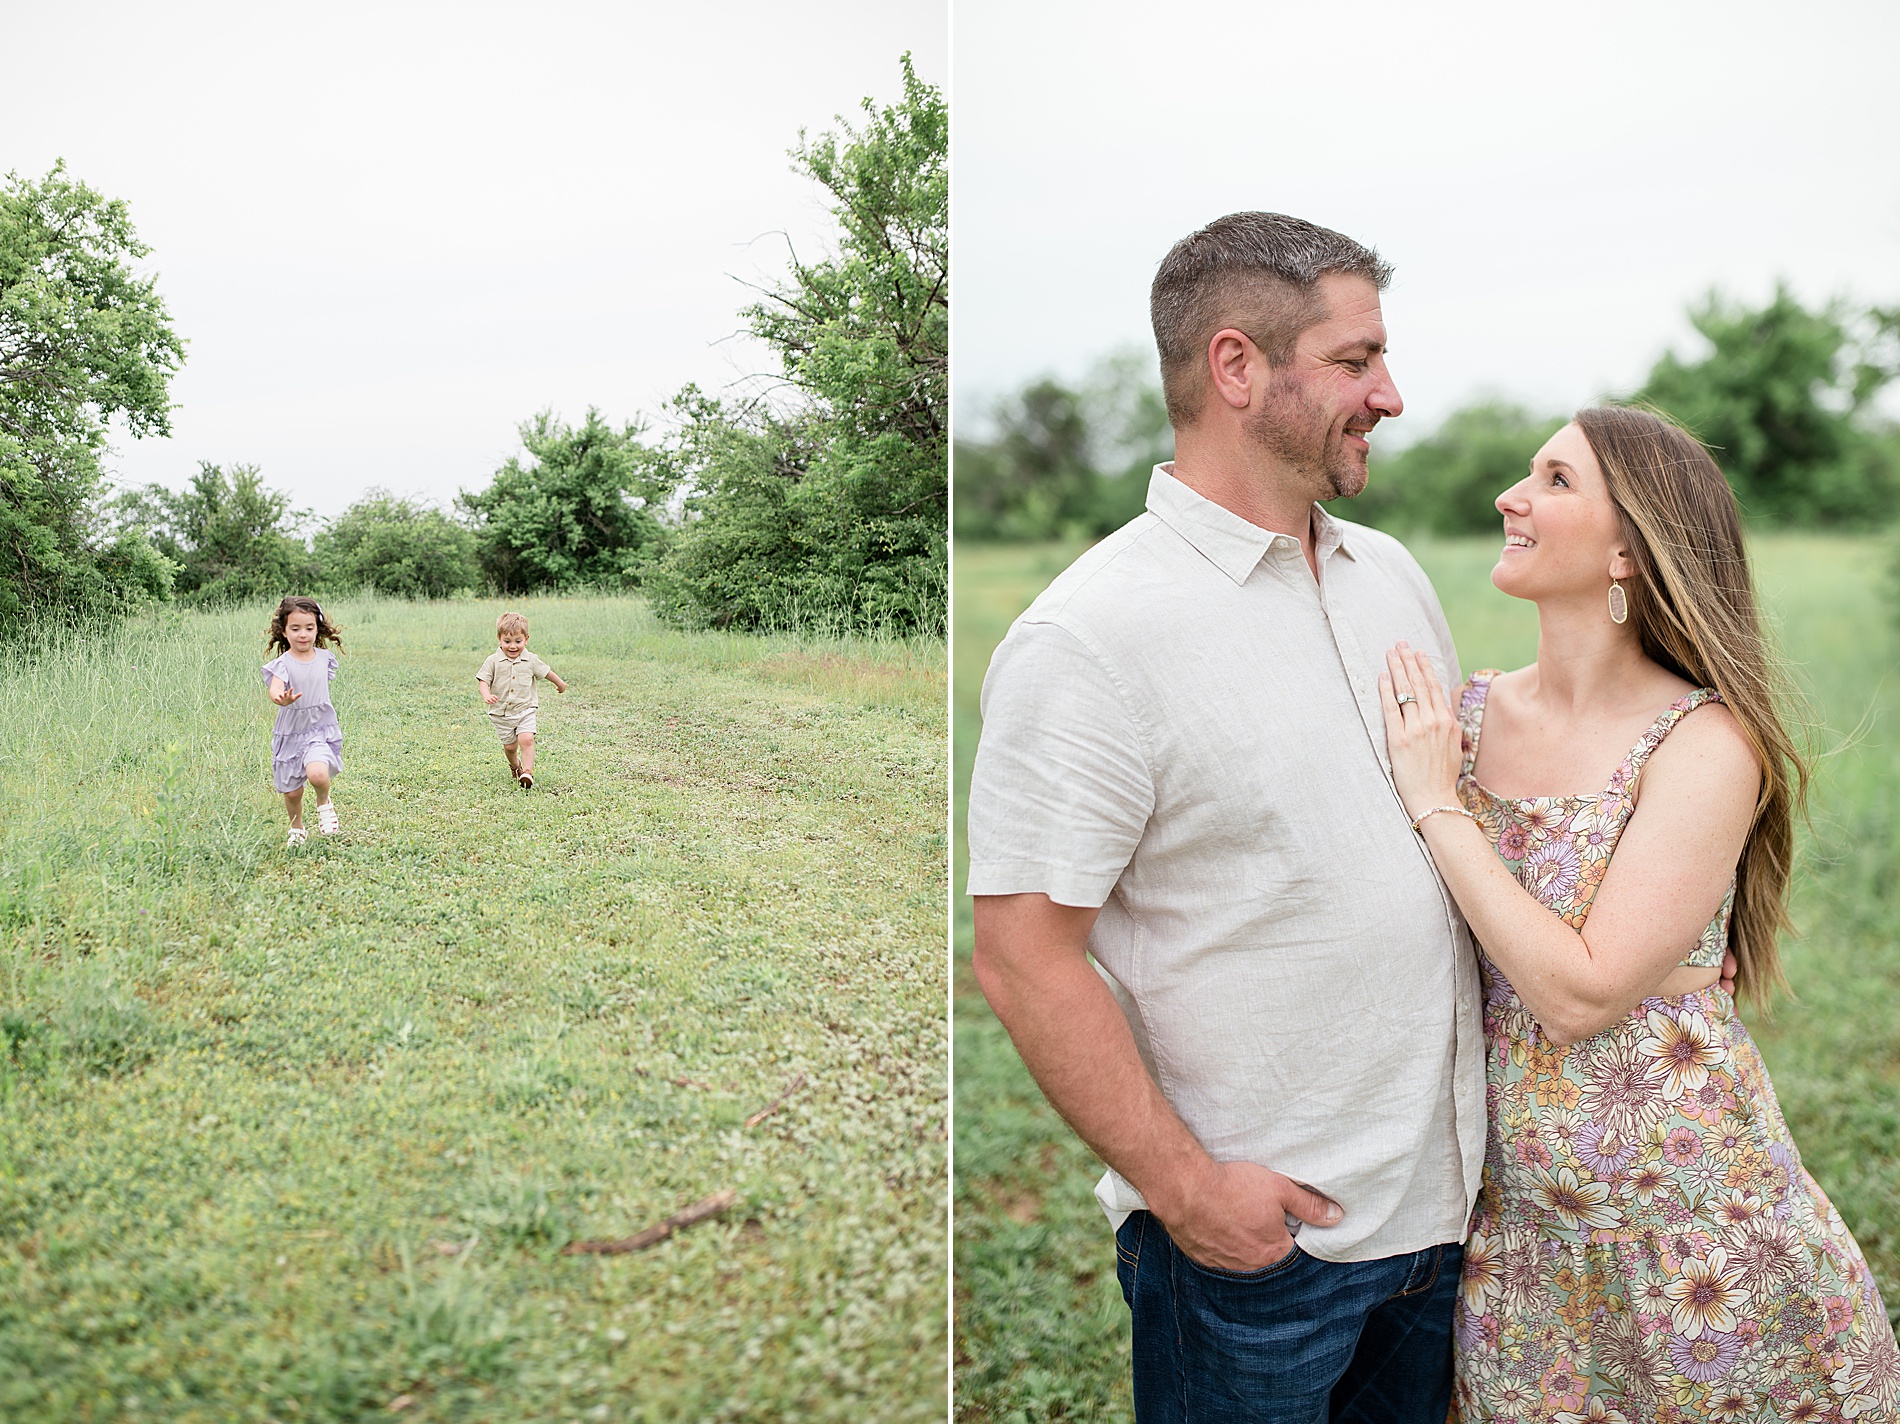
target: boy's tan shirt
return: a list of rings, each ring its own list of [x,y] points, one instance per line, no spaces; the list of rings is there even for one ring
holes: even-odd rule
[[[487,709],[493,715],[508,716],[537,707],[539,701],[534,679],[549,677],[551,667],[531,651],[525,650],[516,658],[510,659],[498,649],[486,659],[477,675],[477,680],[487,682],[491,692],[500,700]]]

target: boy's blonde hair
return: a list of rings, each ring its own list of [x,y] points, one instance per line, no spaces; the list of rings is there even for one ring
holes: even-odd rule
[[[498,636],[516,633],[526,636],[528,632],[528,622],[524,615],[511,611],[504,613],[498,618],[496,628]]]

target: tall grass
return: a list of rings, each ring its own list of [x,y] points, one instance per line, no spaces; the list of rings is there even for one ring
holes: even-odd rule
[[[104,638],[62,631],[0,659],[0,1116],[0,1419],[331,1420],[404,1419],[939,1419],[944,1409],[943,644],[924,639],[685,633],[658,625],[640,600],[602,596],[432,603],[326,598],[346,647],[333,692],[345,734],[341,839],[285,850],[282,801],[270,791],[263,606],[147,617]],[[536,650],[572,683],[565,697],[543,690],[537,789],[513,787],[472,682],[504,605],[528,614]],[[734,1211],[634,1257],[562,1257],[569,1239],[625,1236],[722,1187],[739,1192]],[[806,1085],[763,1123],[745,1122],[802,1073]]]
[[[1750,1018],[1805,1163],[1834,1200],[1866,1252],[1892,1313],[1900,1310],[1900,872],[1900,680],[1887,602],[1886,541],[1869,537],[1768,535],[1751,545],[1777,639],[1819,717],[1811,739],[1818,756],[1812,825],[1804,833],[1793,913],[1803,934],[1782,947],[1794,993],[1766,1023]],[[1107,1225],[1088,1193],[1101,1167],[1053,1114],[1028,1077],[970,977],[968,901],[959,897],[956,925],[956,1166],[957,1414],[961,1420],[1055,1421],[1128,1417],[1127,1315],[1115,1281]],[[1079,546],[958,548],[953,743],[958,890],[968,858],[962,832],[970,765],[980,728],[976,695],[991,651],[1017,613],[1080,551]],[[1440,592],[1465,668],[1520,666],[1536,657],[1535,609],[1497,594],[1487,581],[1497,547],[1488,540],[1424,540],[1412,546]]]

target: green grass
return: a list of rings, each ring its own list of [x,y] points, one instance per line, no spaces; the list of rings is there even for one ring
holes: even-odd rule
[[[1817,712],[1823,748],[1794,910],[1803,936],[1782,946],[1796,998],[1782,1001],[1770,1023],[1752,1022],[1805,1163],[1839,1207],[1869,1258],[1892,1312],[1900,1303],[1900,888],[1900,691],[1886,571],[1890,545],[1877,538],[1771,535],[1754,540],[1757,574],[1781,644]],[[972,982],[968,901],[958,897],[955,925],[955,1176],[957,1417],[963,1421],[1065,1421],[1128,1418],[1127,1329],[1107,1226],[1089,1194],[1100,1167],[1042,1100]],[[969,770],[980,725],[976,701],[989,655],[1013,619],[1082,546],[985,547],[965,545],[956,554],[953,722],[956,889],[961,890],[967,858],[963,830]],[[1428,541],[1412,546],[1440,592],[1465,667],[1518,666],[1536,657],[1536,610],[1496,593],[1489,584],[1495,540]]]
[[[535,649],[573,684],[565,698],[543,690],[535,791],[516,791],[472,687],[497,607],[351,600],[336,607],[348,649],[333,691],[347,739],[336,795],[346,835],[286,852],[282,801],[270,790],[262,609],[180,616],[0,663],[0,1262],[0,1420],[35,1421],[933,1420],[945,1412],[944,645],[933,642],[682,634],[662,629],[637,599],[530,600]],[[625,1236],[728,1187],[735,1208],[638,1255],[563,1257],[570,1239]],[[755,1128],[744,1124],[801,1073],[808,1084]]]

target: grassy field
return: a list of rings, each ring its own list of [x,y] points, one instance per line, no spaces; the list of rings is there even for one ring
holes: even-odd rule
[[[1754,542],[1757,572],[1783,648],[1815,706],[1825,747],[1795,909],[1804,937],[1783,946],[1796,997],[1755,1029],[1806,1165],[1832,1196],[1868,1255],[1892,1312],[1900,1303],[1900,839],[1900,695],[1887,589],[1888,543],[1873,538],[1766,536]],[[1101,1167],[1043,1102],[970,977],[968,901],[958,899],[955,988],[957,1417],[964,1421],[1098,1420],[1128,1418],[1126,1311],[1116,1284],[1108,1228],[1089,1192]],[[963,818],[969,771],[980,726],[976,701],[989,654],[1016,615],[1081,547],[964,547],[956,554],[953,735],[956,809],[956,890],[964,881]],[[1416,544],[1415,550],[1442,597],[1465,667],[1519,666],[1535,658],[1536,612],[1489,587],[1495,540]]]
[[[532,600],[533,647],[573,684],[566,698],[543,690],[536,790],[515,790],[472,686],[499,608],[483,603],[340,602],[346,652],[333,691],[346,736],[341,838],[286,852],[282,803],[270,790],[262,609],[182,616],[0,665],[0,1347],[0,1421],[100,1421],[941,1420],[945,1405],[944,646],[671,633],[633,599]],[[636,1255],[561,1255],[575,1238],[623,1238],[723,1189],[737,1192],[732,1210]],[[782,1108],[748,1123],[802,1076]]]

